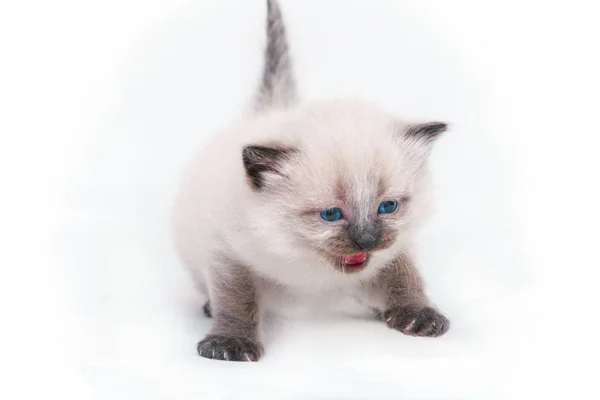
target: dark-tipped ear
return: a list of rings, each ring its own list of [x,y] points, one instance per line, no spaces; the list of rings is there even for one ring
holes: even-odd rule
[[[270,176],[283,176],[283,169],[284,163],[290,159],[295,150],[275,147],[269,147],[263,146],[252,145],[244,147],[242,153],[243,164],[250,182],[255,190],[259,190],[266,186]]]
[[[447,130],[448,126],[446,123],[440,122],[434,121],[436,122],[430,122],[418,124],[412,124],[408,126],[405,132],[406,137],[428,143],[435,141],[441,134]]]

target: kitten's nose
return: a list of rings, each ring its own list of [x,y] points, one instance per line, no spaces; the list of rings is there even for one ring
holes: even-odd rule
[[[377,243],[377,239],[373,236],[367,236],[359,238],[355,239],[351,239],[356,248],[360,250],[365,252],[370,250],[375,247]]]
[[[356,249],[364,252],[368,251],[374,248],[378,245],[380,239],[381,233],[381,228],[377,223],[372,225],[360,227],[355,225],[350,226],[348,233],[351,242]]]

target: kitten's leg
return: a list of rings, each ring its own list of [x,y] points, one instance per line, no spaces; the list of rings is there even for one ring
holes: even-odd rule
[[[212,280],[209,286],[210,300],[207,304],[213,319],[213,324],[209,333],[198,345],[198,353],[203,357],[214,359],[233,361],[257,361],[264,351],[258,339],[259,312],[256,300],[256,295],[252,277],[248,269],[243,266],[229,262],[210,272]],[[205,306],[205,314],[208,307]]]
[[[203,307],[203,311],[206,317],[212,318],[212,312],[211,307],[210,300],[206,302]]]
[[[433,337],[441,336],[449,330],[450,322],[446,317],[430,305],[424,290],[422,280],[411,258],[407,255],[403,255],[395,260],[379,274],[377,278],[367,287],[367,301],[375,308],[380,310],[381,319],[391,328],[398,330],[407,335]]]

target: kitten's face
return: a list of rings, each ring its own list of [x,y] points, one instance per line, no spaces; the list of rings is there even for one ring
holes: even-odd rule
[[[398,247],[398,241],[407,237],[421,219],[429,199],[428,174],[426,166],[427,148],[422,142],[406,136],[408,128],[389,123],[373,124],[379,132],[368,132],[356,122],[357,132],[330,126],[330,134],[317,140],[307,140],[300,148],[268,147],[249,158],[245,153],[246,169],[251,180],[262,196],[259,212],[265,227],[262,236],[281,252],[313,254],[343,273],[354,273],[367,268],[372,257]],[[338,135],[334,132],[345,132]],[[267,159],[269,164],[262,163]]]
[[[411,198],[408,190],[388,190],[383,179],[374,178],[360,183],[352,182],[347,178],[338,178],[333,186],[333,194],[322,191],[319,200],[315,202],[316,197],[298,197],[294,209],[298,214],[294,227],[290,229],[290,234],[294,235],[303,246],[317,254],[341,271],[349,273],[359,271],[368,265],[369,259],[373,253],[389,248],[395,244],[399,232],[409,223]]]
[[[415,198],[419,201],[424,193],[414,193],[418,178],[415,174],[422,173],[416,165],[401,166],[402,156],[397,149],[372,148],[372,154],[333,154],[319,166],[319,157],[307,157],[304,162],[312,164],[309,169],[300,164],[296,173],[291,173],[289,191],[282,191],[276,205],[295,217],[279,223],[286,228],[281,234],[287,235],[307,251],[313,252],[339,270],[348,273],[357,272],[368,266],[370,258],[376,253],[394,246],[400,234],[411,228]]]

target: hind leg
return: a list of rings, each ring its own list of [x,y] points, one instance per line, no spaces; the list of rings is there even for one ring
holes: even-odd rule
[[[203,307],[203,311],[206,317],[212,317],[212,311],[210,301],[209,299],[204,305]]]

